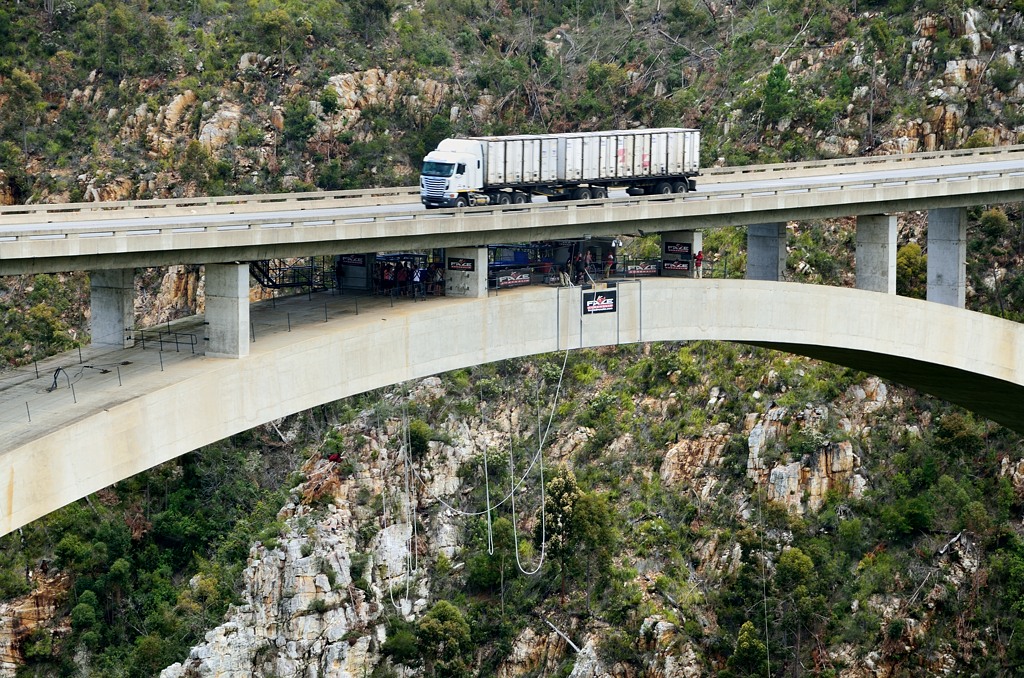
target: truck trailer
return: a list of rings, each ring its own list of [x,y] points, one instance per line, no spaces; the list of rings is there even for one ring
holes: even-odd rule
[[[428,208],[531,203],[534,196],[543,195],[550,201],[605,198],[612,188],[625,188],[630,195],[642,195],[680,193],[696,189],[696,178],[699,174],[700,133],[697,129],[661,128],[556,134],[473,137],[445,139],[424,158],[420,181],[421,202]]]

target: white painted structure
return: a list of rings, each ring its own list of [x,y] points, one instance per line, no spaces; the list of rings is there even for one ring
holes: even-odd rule
[[[14,393],[4,392],[0,422],[0,533],[6,533],[68,503],[153,466],[233,434],[316,405],[410,379],[507,358],[583,347],[653,341],[726,340],[772,347],[866,370],[955,402],[1018,431],[1024,431],[1024,325],[949,306],[861,290],[761,281],[663,278],[619,284],[615,312],[583,314],[580,288],[528,287],[477,298],[437,298],[308,322],[285,332],[282,316],[290,309],[286,303],[254,305],[253,314],[278,313],[277,331],[260,330],[246,357],[227,361],[197,355],[158,366],[149,350],[149,363],[121,382],[112,374],[85,373],[75,395],[65,387],[44,396],[36,381],[26,383],[23,390],[38,400],[30,423]],[[289,301],[293,315],[306,299],[300,296]],[[109,358],[119,360],[126,352],[114,351]],[[269,316],[261,316],[260,326],[270,326]]]
[[[427,212],[416,205],[417,189],[211,199],[0,208],[0,275],[73,270],[92,270],[95,349],[131,347],[135,339],[129,332],[131,272],[136,267],[192,263],[206,264],[207,326],[199,357],[169,365],[124,368],[147,379],[122,386],[93,389],[57,388],[32,415],[32,396],[22,402],[17,388],[0,390],[0,532],[6,533],[67,503],[156,464],[266,421],[383,385],[479,363],[582,346],[665,340],[719,339],[769,346],[856,367],[942,397],[1024,432],[1024,331],[1020,325],[964,310],[965,206],[1024,201],[1024,146],[707,171],[699,193]],[[487,297],[485,244],[657,231],[699,247],[701,229],[750,224],[747,281],[652,279],[618,286],[616,312],[583,315],[579,289],[528,288]],[[328,323],[259,339],[248,301],[248,260],[435,248],[475,265],[446,276],[448,298],[357,318],[340,326]],[[857,215],[857,290],[784,284],[786,221]],[[895,297],[895,211],[929,210],[928,297],[932,304]]]

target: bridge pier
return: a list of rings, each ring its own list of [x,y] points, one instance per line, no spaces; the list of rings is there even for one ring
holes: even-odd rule
[[[856,245],[855,262],[856,284],[857,289],[896,294],[896,252],[897,218],[893,215],[863,215],[856,218]]]
[[[250,328],[249,311],[249,267],[247,263],[234,263],[230,264],[205,264],[205,315],[207,340],[206,355],[211,357],[240,358],[249,355]]]
[[[755,224],[748,225],[747,236],[747,257],[746,280],[782,281],[786,266],[787,253],[786,248],[786,224],[782,222]]]
[[[949,305],[965,309],[966,275],[966,208],[941,208],[929,210],[927,221],[927,300]]]
[[[459,297],[484,298],[488,295],[488,260],[487,247],[466,247],[462,248],[448,248],[445,252],[446,267],[445,276],[445,296]]]
[[[90,275],[91,343],[94,345],[127,348],[134,346],[134,339],[131,332],[134,322],[134,269],[91,270]]]

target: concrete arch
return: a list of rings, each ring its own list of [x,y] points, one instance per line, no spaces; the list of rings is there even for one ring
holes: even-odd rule
[[[827,360],[886,377],[952,401],[1020,432],[1024,432],[1024,326],[948,306],[853,289],[745,280],[658,279],[621,283],[617,289],[617,312],[583,315],[580,288],[525,288],[482,299],[441,299],[348,317],[342,322],[301,326],[291,332],[262,337],[246,359],[224,360],[200,357],[187,365],[176,382],[94,410],[49,433],[13,446],[0,456],[0,479],[4,489],[0,511],[0,533],[4,534],[99,489],[199,447],[278,418],[368,390],[445,371],[505,359],[574,348],[653,341],[720,340],[760,345]]]

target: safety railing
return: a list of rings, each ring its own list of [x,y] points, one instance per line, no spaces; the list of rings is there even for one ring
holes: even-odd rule
[[[419,189],[415,186],[340,191],[159,199],[0,206],[0,224],[49,222],[86,217],[94,219],[134,217],[179,214],[186,210],[196,216],[285,209],[320,210],[341,207],[367,207],[418,202]],[[935,161],[984,162],[1024,158],[1024,145],[899,154],[757,165],[704,168],[702,176],[722,180],[736,177],[748,179],[826,169],[841,173],[872,171],[884,166],[933,165]]]

